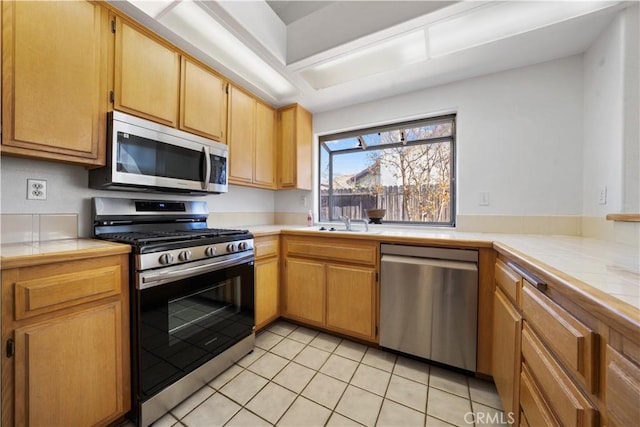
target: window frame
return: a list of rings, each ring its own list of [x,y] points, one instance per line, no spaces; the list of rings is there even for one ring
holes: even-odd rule
[[[457,213],[456,208],[457,202],[456,157],[457,121],[457,114],[444,115],[392,123],[388,124],[333,133],[319,136],[318,143],[318,177],[317,194],[318,208],[317,217],[319,222],[338,222],[338,218],[332,218],[333,194],[333,170],[334,156],[367,151],[373,151],[391,148],[415,146],[447,142],[450,142],[450,169],[449,173],[450,209],[450,222],[395,221],[385,220],[382,224],[403,225],[414,225],[426,227],[439,227],[452,228],[456,226]],[[331,151],[325,142],[349,138],[357,138],[367,134],[408,129],[416,127],[441,124],[451,123],[451,136],[428,138],[404,143],[400,142],[372,147],[362,148],[357,147]],[[328,192],[329,204],[329,218],[322,220],[320,214],[322,207],[322,149],[329,153],[329,180]]]

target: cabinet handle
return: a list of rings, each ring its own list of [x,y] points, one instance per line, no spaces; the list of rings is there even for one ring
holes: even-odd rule
[[[13,339],[8,339],[6,345],[6,357],[9,358],[13,357],[15,354],[15,343]]]
[[[547,290],[547,283],[539,278],[535,275],[527,270],[512,262],[507,262],[507,265],[519,274],[526,280],[533,285],[539,290],[543,292]]]

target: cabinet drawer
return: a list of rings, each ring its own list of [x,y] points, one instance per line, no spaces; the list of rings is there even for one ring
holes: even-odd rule
[[[522,289],[522,307],[525,319],[529,321],[532,328],[541,336],[543,340],[588,389],[591,393],[595,393],[598,387],[597,380],[597,373],[598,335],[576,319],[536,289],[525,280]]]
[[[121,269],[119,265],[109,265],[101,267],[68,272],[47,276],[22,280],[18,280],[14,283],[15,301],[15,307],[14,318],[18,320],[107,297],[120,294],[121,286]]]
[[[638,396],[640,396],[640,368],[614,349],[607,345],[606,350],[606,403],[609,425],[614,426],[625,426],[636,425],[640,417],[640,408],[638,405]]]
[[[558,422],[549,408],[532,378],[526,365],[523,364],[520,379],[520,405],[522,409],[521,418],[521,425],[544,426],[559,426]]]
[[[255,255],[256,259],[273,256],[277,256],[279,251],[279,239],[276,235],[275,237],[270,236],[268,237],[259,237],[254,239],[254,247]]]
[[[500,287],[510,298],[514,302],[519,305],[520,303],[520,291],[523,278],[502,261],[498,259],[495,265],[495,281]]]
[[[360,244],[356,243],[336,240],[299,240],[287,239],[285,249],[287,255],[294,255],[326,259],[332,259],[352,263],[375,265],[378,257],[378,244],[365,242]]]
[[[522,353],[524,361],[531,375],[533,382],[539,387],[541,394],[549,405],[562,425],[569,426],[596,426],[598,414],[593,406],[567,375],[531,329],[525,319],[522,336]]]

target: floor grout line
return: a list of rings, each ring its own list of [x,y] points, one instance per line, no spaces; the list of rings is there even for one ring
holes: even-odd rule
[[[229,418],[223,425],[227,426],[244,408],[253,415],[270,424],[266,419],[246,406],[271,383],[295,395],[291,402],[273,425],[277,425],[289,412],[295,403],[301,398],[305,399],[322,408],[327,409],[329,413],[324,425],[327,425],[335,414],[360,424],[360,422],[337,411],[339,405],[350,386],[373,395],[382,399],[378,408],[374,425],[378,424],[385,401],[388,400],[405,408],[422,413],[424,426],[427,422],[427,418],[433,418],[443,422],[451,424],[450,422],[429,414],[429,398],[432,388],[467,401],[467,405],[473,411],[473,402],[499,411],[503,411],[489,404],[473,400],[471,396],[471,377],[464,375],[464,383],[466,387],[466,398],[458,394],[450,392],[438,386],[432,385],[432,366],[426,362],[418,361],[425,364],[428,368],[428,377],[427,384],[420,382],[399,374],[395,373],[402,355],[392,353],[395,357],[389,371],[374,365],[375,359],[365,363],[365,358],[370,349],[383,350],[338,337],[337,342],[328,344],[334,346],[331,351],[321,347],[317,347],[311,343],[318,338],[320,334],[331,335],[309,328],[292,324],[287,325],[296,326],[284,335],[280,332],[275,332],[269,328],[264,329],[258,335],[266,331],[280,338],[268,349],[255,345],[264,353],[247,365],[243,366],[238,364],[239,361],[233,364],[240,368],[239,372],[228,379],[217,388],[210,385],[211,381],[204,386],[213,390],[213,394],[202,401],[181,418],[179,420],[171,411],[167,412],[177,421],[174,425],[183,424],[184,419],[209,399],[218,393],[240,407]],[[426,397],[424,411],[417,411],[414,407],[387,397],[394,376],[426,387]],[[310,385],[320,374],[346,385],[332,408],[303,395]],[[220,390],[229,384],[246,371],[263,379],[267,382],[255,392],[243,406]],[[361,366],[379,370],[389,374],[383,394],[374,393],[352,382]],[[298,392],[276,382],[275,378],[293,363],[314,372],[310,378]],[[333,355],[343,358],[356,364],[355,368],[346,381],[321,371]],[[268,354],[284,359],[286,363],[269,378],[251,370],[250,367]],[[294,360],[307,348],[319,351],[329,353],[317,369],[312,368]],[[286,339],[304,345],[289,358],[271,351]],[[358,346],[363,346],[364,350],[357,361],[337,352],[344,343],[352,343]],[[289,337],[297,330],[304,334],[309,333],[315,334],[306,342]],[[354,353],[353,357],[357,357]],[[383,361],[387,359],[379,359]]]

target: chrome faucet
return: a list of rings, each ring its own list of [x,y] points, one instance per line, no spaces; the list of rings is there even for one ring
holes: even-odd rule
[[[347,216],[339,216],[338,219],[344,222],[346,230],[349,231],[351,231],[351,219]]]

